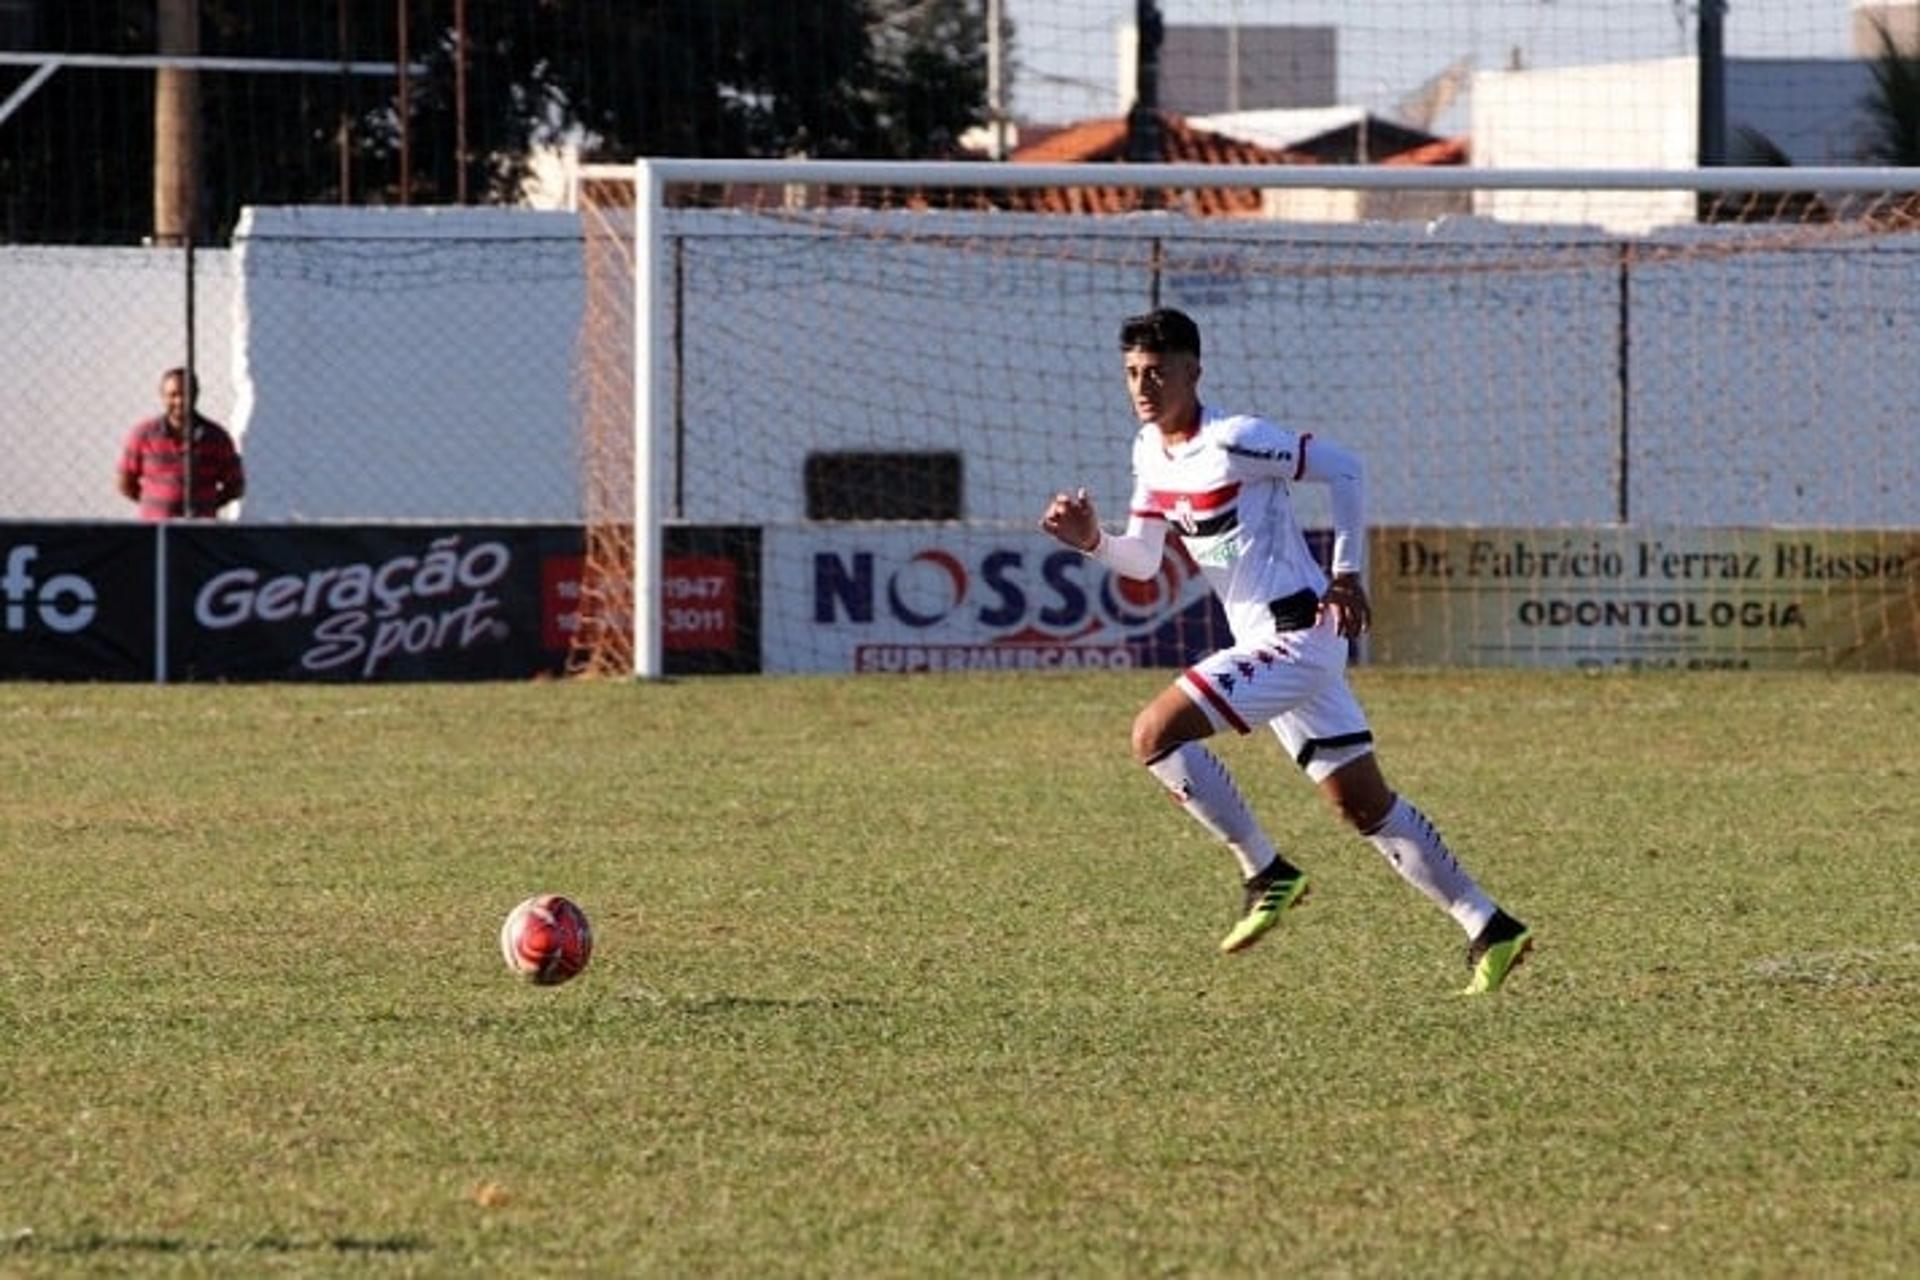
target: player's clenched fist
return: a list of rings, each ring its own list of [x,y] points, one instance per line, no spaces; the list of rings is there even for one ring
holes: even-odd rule
[[[1063,491],[1054,495],[1040,522],[1042,529],[1053,537],[1081,551],[1091,551],[1099,542],[1099,528],[1096,512],[1087,490],[1083,487],[1070,494]]]

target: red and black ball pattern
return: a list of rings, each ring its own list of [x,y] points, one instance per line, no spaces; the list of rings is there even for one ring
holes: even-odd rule
[[[501,929],[501,949],[508,968],[536,985],[559,985],[577,976],[587,965],[593,949],[592,929],[583,910],[569,898],[558,894],[539,894],[520,903],[508,915]]]

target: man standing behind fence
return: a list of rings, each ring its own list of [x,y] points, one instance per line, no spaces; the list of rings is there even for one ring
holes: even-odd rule
[[[215,516],[221,507],[244,496],[244,468],[231,436],[221,425],[196,413],[199,383],[180,367],[164,372],[160,386],[164,414],[138,423],[127,436],[119,466],[119,489],[128,498],[138,503],[140,517],[147,520]],[[187,502],[187,424],[191,419],[191,503]]]

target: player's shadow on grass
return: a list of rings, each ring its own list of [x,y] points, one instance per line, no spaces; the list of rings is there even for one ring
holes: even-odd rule
[[[425,1239],[415,1236],[368,1237],[346,1236],[306,1239],[270,1235],[238,1243],[193,1240],[169,1236],[122,1236],[94,1233],[66,1241],[20,1242],[14,1246],[24,1251],[73,1256],[119,1253],[179,1255],[266,1253],[273,1254],[331,1253],[349,1256],[420,1253],[432,1247]]]
[[[621,993],[621,999],[650,1008],[682,1015],[695,1017],[761,1013],[806,1013],[811,1014],[845,1012],[856,1013],[870,1012],[883,1007],[882,1002],[858,997],[831,996],[776,997],[725,993],[705,995],[669,994],[643,989],[630,989]]]

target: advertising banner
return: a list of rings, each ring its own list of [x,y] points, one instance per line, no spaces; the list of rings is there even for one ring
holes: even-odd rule
[[[1370,533],[1370,585],[1375,615],[1370,658],[1380,664],[1735,669],[1920,670],[1920,530],[1787,530],[1611,527],[1455,529],[1379,526]]]
[[[761,530],[755,526],[668,526],[664,531],[662,601],[662,642],[665,671],[669,674],[754,673],[761,670]]]
[[[342,681],[520,678],[564,671],[570,600],[560,566],[583,551],[579,526],[172,526],[168,529],[168,679]]]
[[[1181,666],[1228,642],[1225,621],[1196,568],[1171,550],[1154,580],[1139,582],[1118,578],[1101,565],[1038,532],[932,525],[818,524],[765,530],[764,661],[767,671],[894,673],[994,670],[1038,671]]]
[[[661,601],[662,657],[667,675],[758,673],[760,669],[760,531],[758,527],[670,525],[663,530]],[[549,648],[566,650],[577,629],[585,549],[577,555],[543,558],[543,596],[553,603],[542,612]],[[634,621],[624,609],[611,623],[630,638]]]
[[[155,673],[155,528],[127,524],[0,523],[0,678],[103,680],[153,680]]]

